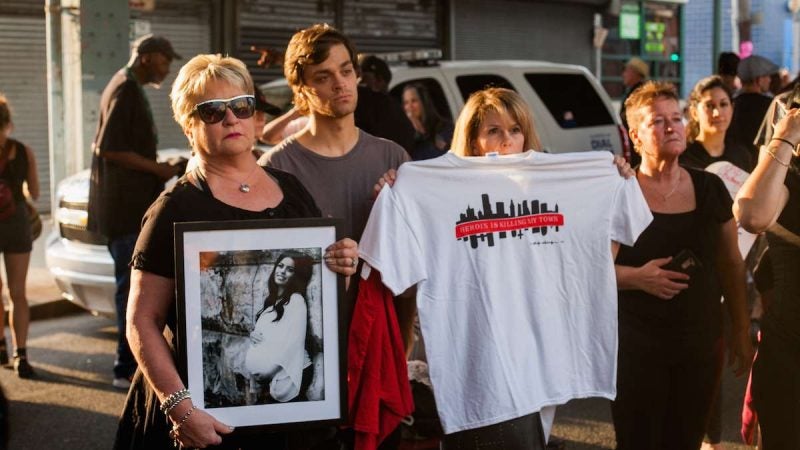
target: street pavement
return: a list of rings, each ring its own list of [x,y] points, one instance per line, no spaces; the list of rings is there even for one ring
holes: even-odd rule
[[[125,394],[110,387],[111,371],[114,355],[116,327],[111,319],[92,316],[62,298],[44,262],[43,237],[35,243],[29,275],[28,294],[33,320],[28,345],[30,357],[38,375],[37,380],[19,380],[8,367],[0,370],[0,382],[10,402],[10,449],[56,448],[89,450],[109,448],[113,439],[119,413],[124,403]],[[599,399],[574,400],[558,409],[553,434],[565,440],[567,449],[614,449],[615,441],[608,401]],[[741,444],[738,435],[742,399],[746,378],[735,379],[726,368],[723,383],[723,443],[726,450],[742,450],[750,448]]]
[[[29,357],[37,375],[36,379],[20,380],[9,367],[0,369],[0,383],[9,401],[10,439],[8,448],[12,450],[45,449],[105,450],[110,448],[116,430],[117,420],[124,404],[125,393],[111,388],[116,328],[112,320],[81,313],[58,318],[32,322],[28,344]]]

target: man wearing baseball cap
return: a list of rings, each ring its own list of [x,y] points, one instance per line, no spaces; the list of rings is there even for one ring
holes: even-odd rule
[[[734,100],[734,110],[731,124],[728,130],[729,137],[746,146],[751,151],[751,158],[753,162],[759,161],[757,147],[754,142],[762,122],[772,100],[770,93],[771,76],[779,72],[779,67],[768,59],[757,55],[752,55],[740,61],[737,71],[742,84],[742,88]]]
[[[130,276],[129,265],[144,213],[164,188],[164,182],[180,172],[180,166],[156,161],[157,134],[151,108],[142,86],[149,84],[158,87],[168,75],[171,62],[180,58],[166,37],[146,35],[132,43],[130,63],[115,74],[104,89],[100,102],[99,122],[92,148],[92,163],[88,211],[88,229],[107,237],[108,248],[114,262],[116,285],[115,302],[119,334],[115,361],[113,387],[126,390],[137,366],[127,342],[125,318]]]
[[[622,74],[623,83],[625,88],[621,101],[620,110],[620,116],[622,124],[626,132],[628,131],[625,102],[629,96],[645,82],[649,75],[649,64],[637,57],[632,57],[627,62],[624,67]],[[631,158],[630,162],[631,166],[635,166],[639,164],[641,160],[637,152],[631,152]]]

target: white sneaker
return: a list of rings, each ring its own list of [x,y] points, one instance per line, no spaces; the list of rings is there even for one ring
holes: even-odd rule
[[[129,379],[122,377],[118,377],[120,378],[115,378],[112,382],[112,386],[117,389],[123,390],[127,390],[131,387],[131,383]]]

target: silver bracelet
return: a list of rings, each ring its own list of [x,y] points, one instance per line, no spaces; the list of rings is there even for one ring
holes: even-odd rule
[[[168,396],[160,406],[161,411],[166,415],[176,406],[182,401],[186,399],[191,397],[189,390],[184,388],[173,393]]]

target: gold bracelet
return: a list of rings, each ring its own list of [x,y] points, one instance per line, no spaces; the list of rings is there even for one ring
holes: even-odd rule
[[[779,164],[784,167],[788,168],[789,167],[789,163],[785,163],[780,160],[775,153],[773,149],[772,149],[767,146],[763,146],[764,151],[773,159]],[[772,139],[776,139],[778,138],[774,138]]]

